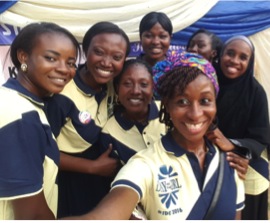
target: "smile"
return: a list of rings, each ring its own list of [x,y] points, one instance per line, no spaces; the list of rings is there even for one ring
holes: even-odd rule
[[[134,104],[137,104],[141,102],[141,99],[129,99],[130,102]]]
[[[189,131],[193,132],[197,132],[201,130],[203,126],[203,122],[195,124],[185,123],[185,124]]]
[[[97,68],[97,70],[100,74],[105,75],[109,75],[113,72],[112,71],[102,70],[104,69]]]
[[[66,79],[62,78],[51,78],[53,81],[61,83],[65,83],[66,81]]]

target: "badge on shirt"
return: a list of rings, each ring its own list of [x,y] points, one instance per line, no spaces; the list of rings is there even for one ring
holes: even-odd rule
[[[91,120],[91,114],[89,112],[85,111],[81,111],[79,114],[79,117],[78,117],[81,123],[84,124],[88,124]]]

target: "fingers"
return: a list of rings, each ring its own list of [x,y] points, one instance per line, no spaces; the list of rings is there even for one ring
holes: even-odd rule
[[[113,147],[111,143],[110,143],[107,150],[100,156],[109,156],[109,155],[112,151]]]
[[[238,175],[241,179],[245,180],[246,172],[247,174],[249,160],[243,158],[232,152],[228,152],[227,155],[227,160],[229,161],[229,165],[237,171]]]

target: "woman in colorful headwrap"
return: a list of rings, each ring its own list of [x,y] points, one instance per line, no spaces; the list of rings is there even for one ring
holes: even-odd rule
[[[270,145],[270,132],[268,106],[266,94],[262,86],[258,83],[254,77],[254,47],[251,41],[246,36],[235,36],[228,40],[225,44],[221,52],[220,60],[217,69],[218,78],[220,85],[220,92],[217,99],[217,114],[219,123],[217,129],[207,136],[222,149],[228,151],[232,150],[240,154],[245,155],[252,154],[247,174],[246,173],[245,188],[246,197],[245,200],[245,207],[242,213],[242,219],[247,220],[267,220],[269,177],[269,166],[267,156],[267,149]]]
[[[206,59],[211,62],[211,64],[215,67],[217,64],[220,57],[220,54],[223,44],[222,40],[214,33],[204,29],[199,29],[191,35],[186,46],[187,52],[196,53],[201,55]],[[245,180],[246,175],[248,168],[249,161],[246,157],[242,157],[239,155],[233,152],[227,152],[226,155],[227,160],[230,161],[230,165],[236,169],[240,178],[244,180]]]
[[[148,220],[185,220],[218,219],[239,219],[240,210],[244,207],[244,187],[236,172],[229,165],[218,148],[205,138],[205,134],[211,126],[216,114],[216,99],[219,89],[215,72],[211,64],[200,55],[186,53],[176,60],[160,62],[156,64],[155,70],[161,72],[156,74],[156,89],[161,98],[160,120],[168,126],[168,132],[150,148],[140,151],[134,155],[120,171],[112,184],[112,188],[110,192],[93,211],[79,218],[86,219],[128,219],[137,203],[141,203]],[[206,214],[211,203],[215,191],[221,191],[211,213]],[[224,175],[221,184],[217,184],[219,176]],[[221,186],[220,190],[216,190],[217,185]],[[220,162],[225,164],[219,167]]]

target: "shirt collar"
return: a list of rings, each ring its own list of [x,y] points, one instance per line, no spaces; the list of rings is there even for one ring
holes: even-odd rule
[[[102,92],[106,92],[107,88],[107,86],[103,87],[102,86],[102,90],[101,92],[97,92],[94,90],[88,85],[84,83],[79,74],[79,72],[81,69],[85,69],[85,65],[83,64],[78,66],[80,67],[77,70],[75,77],[73,79],[75,83],[82,93],[83,93],[89,96],[94,96],[92,95],[100,94]]]
[[[3,86],[16,91],[23,97],[29,100],[33,103],[43,108],[44,106],[44,101],[40,98],[35,95],[29,91],[20,84],[18,80],[11,78],[10,77],[4,85],[3,83]]]
[[[125,118],[122,114],[122,110],[120,109],[116,111],[114,115],[115,117],[115,118],[119,124],[124,130],[128,130],[132,128],[135,124],[134,121],[129,120]],[[148,121],[154,120],[154,119],[158,118],[159,112],[158,108],[155,102],[154,101],[150,101],[152,102],[148,105],[149,108]]]
[[[172,153],[177,157],[179,157],[189,152],[183,148],[176,143],[172,136],[171,132],[169,132],[164,136],[163,136],[161,140],[164,148],[168,153]],[[206,146],[208,150],[208,152],[215,153],[215,149],[212,143],[206,138],[204,138],[205,140]]]

